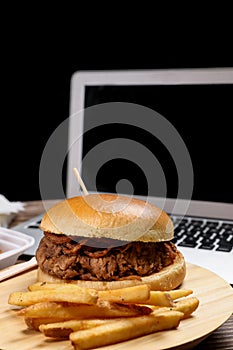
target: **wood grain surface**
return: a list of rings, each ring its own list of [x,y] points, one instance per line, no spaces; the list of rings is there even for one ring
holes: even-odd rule
[[[193,289],[194,295],[198,297],[200,301],[199,307],[191,318],[181,321],[178,329],[174,330],[159,332],[129,341],[100,348],[103,350],[121,350],[125,349],[129,350],[176,349],[180,349],[184,350],[194,348],[198,343],[224,323],[231,315],[233,308],[233,288],[218,276],[207,270],[194,265],[187,264],[187,276],[181,288]],[[31,271],[10,279],[0,284],[1,301],[0,310],[0,325],[1,333],[0,348],[4,350],[29,350],[34,349],[53,350],[71,350],[72,347],[69,341],[57,341],[46,338],[41,334],[27,329],[23,319],[16,315],[15,307],[8,305],[8,297],[11,292],[26,290],[28,285],[36,281],[36,270]]]

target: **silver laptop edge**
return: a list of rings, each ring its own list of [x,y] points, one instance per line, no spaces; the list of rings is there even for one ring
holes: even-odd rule
[[[153,85],[204,84],[208,83],[213,84],[233,84],[233,68],[209,68],[207,69],[185,69],[151,70],[104,71],[84,71],[74,73],[71,80],[70,108],[69,141],[69,147],[70,151],[68,156],[67,175],[67,197],[77,194],[77,183],[73,173],[73,167],[78,167],[81,172],[82,154],[82,138],[77,139],[77,135],[81,135],[83,131],[84,105],[85,86],[110,84],[113,85]],[[233,204],[212,202],[207,202],[191,200],[191,202],[186,204],[185,200],[166,198],[158,198],[150,197],[149,200],[156,204],[164,203],[164,209],[171,213],[181,215],[185,214],[203,217],[216,218],[233,219]],[[77,112],[79,117],[77,118],[72,118]],[[177,203],[181,205],[176,205],[176,211],[173,210]]]

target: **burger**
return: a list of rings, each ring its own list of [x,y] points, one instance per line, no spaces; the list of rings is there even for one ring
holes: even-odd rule
[[[40,227],[44,232],[44,236],[41,240],[36,253],[36,257],[38,264],[38,281],[45,282],[73,283],[88,288],[94,288],[98,290],[115,289],[142,284],[149,284],[152,290],[170,290],[179,286],[185,278],[186,269],[184,257],[171,241],[174,235],[174,227],[171,219],[163,210],[145,201],[117,194],[92,194],[85,196],[78,196],[61,201],[47,211],[42,219]]]

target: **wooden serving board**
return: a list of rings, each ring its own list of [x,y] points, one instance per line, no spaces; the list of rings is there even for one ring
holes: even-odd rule
[[[187,274],[184,282],[182,288],[193,289],[193,295],[198,297],[200,301],[199,307],[190,319],[180,321],[179,329],[159,332],[129,341],[100,348],[102,350],[140,350],[167,349],[176,348],[184,350],[192,348],[227,320],[231,315],[233,311],[233,289],[221,278],[208,270],[202,268],[191,264],[187,264]],[[8,297],[11,292],[27,290],[27,286],[36,281],[36,270],[34,270],[10,279],[0,284],[0,350],[38,350],[72,350],[73,348],[69,341],[59,341],[47,338],[38,332],[27,329],[23,319],[17,315],[14,307],[8,305]]]

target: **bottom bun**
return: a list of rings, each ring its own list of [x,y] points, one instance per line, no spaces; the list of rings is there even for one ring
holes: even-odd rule
[[[171,290],[181,285],[185,277],[186,271],[186,266],[184,258],[181,252],[177,251],[177,256],[172,264],[164,268],[158,272],[145,277],[141,277],[141,280],[135,279],[128,279],[116,281],[95,281],[73,280],[63,280],[56,277],[51,276],[43,271],[38,266],[38,271],[37,278],[39,282],[58,283],[68,283],[75,284],[81,287],[88,288],[93,288],[97,290],[109,290],[135,286],[136,285],[146,284],[150,286],[152,290],[157,290],[162,291]]]

